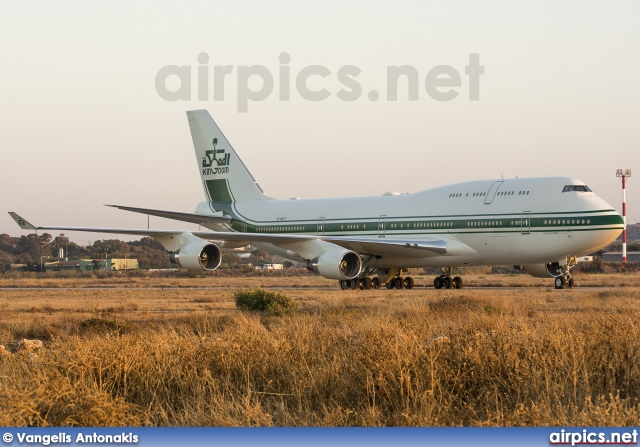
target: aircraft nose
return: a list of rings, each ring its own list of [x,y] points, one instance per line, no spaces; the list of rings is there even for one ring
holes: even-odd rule
[[[614,207],[607,203],[613,211],[614,209],[616,218],[620,221],[621,224],[624,220],[625,210],[625,205],[623,202],[623,207],[622,212],[618,212]]]
[[[612,205],[601,198],[598,198],[600,203],[594,202],[594,205],[596,205],[595,209],[606,210],[610,210],[610,215],[614,217],[618,224],[623,222],[623,214],[626,214],[624,209],[625,205],[623,205],[622,213],[618,212]]]

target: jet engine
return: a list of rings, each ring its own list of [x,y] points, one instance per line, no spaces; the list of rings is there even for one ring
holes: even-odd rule
[[[307,262],[307,268],[311,271],[318,273],[322,276],[329,279],[348,280],[355,278],[359,275],[362,268],[362,261],[359,255],[352,251],[344,249],[337,249],[322,253],[319,257]]]
[[[554,263],[541,264],[523,265],[524,269],[529,275],[540,278],[559,277],[562,273],[562,268],[558,262],[552,262]]]
[[[185,245],[175,252],[170,255],[170,262],[191,271],[207,271],[214,270],[220,265],[222,258],[222,254],[220,249],[217,245],[201,240],[191,242]]]

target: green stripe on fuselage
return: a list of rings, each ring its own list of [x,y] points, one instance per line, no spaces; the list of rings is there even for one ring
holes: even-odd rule
[[[607,226],[603,229],[621,229],[624,223],[620,215],[614,214],[595,216],[591,214],[585,215],[573,215],[569,217],[559,218],[553,213],[535,213],[538,217],[524,218],[530,220],[529,225],[522,223],[522,216],[511,214],[509,218],[494,218],[440,219],[427,218],[421,220],[392,218],[385,221],[383,230],[380,227],[381,223],[377,218],[356,220],[339,219],[323,220],[323,234],[375,234],[382,233],[386,235],[397,234],[485,233],[492,232],[504,233],[509,232],[521,232],[524,226],[525,231],[535,232],[572,231],[586,231],[604,228],[595,228]],[[260,225],[249,222],[246,228],[246,232],[259,233],[309,233],[316,234],[318,230],[318,221],[277,221],[264,223]],[[243,222],[235,218],[232,222],[232,229],[242,231]]]

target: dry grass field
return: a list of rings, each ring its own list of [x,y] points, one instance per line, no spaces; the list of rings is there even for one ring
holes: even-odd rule
[[[338,291],[336,282],[314,277],[198,278],[0,279],[0,345],[27,338],[43,340],[43,349],[0,353],[0,425],[65,426],[442,426],[637,425],[640,417],[640,275],[581,275],[576,278],[582,289],[554,291],[550,282],[521,275],[465,276],[467,285],[491,285],[495,288]],[[296,313],[284,316],[236,311],[232,293],[240,287],[283,287],[282,292],[299,303]],[[430,283],[432,277],[421,277],[417,284]]]

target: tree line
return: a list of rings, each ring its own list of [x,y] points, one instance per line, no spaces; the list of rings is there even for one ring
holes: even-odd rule
[[[7,234],[0,234],[0,271],[8,271],[12,264],[23,264],[27,270],[39,271],[42,263],[67,259],[71,260],[80,259],[126,258],[137,259],[141,268],[169,268],[168,256],[162,245],[149,237],[144,237],[137,241],[125,242],[117,239],[103,240],[98,240],[87,246],[80,245],[71,241],[63,233],[54,238],[50,233],[32,234],[14,237]],[[64,258],[59,257],[60,248],[63,248]]]
[[[171,266],[167,252],[161,244],[150,237],[144,237],[135,241],[127,242],[116,239],[98,240],[89,245],[83,246],[71,241],[64,234],[54,237],[48,233],[36,234],[34,233],[17,237],[13,237],[7,234],[0,234],[0,273],[10,270],[12,264],[21,264],[25,270],[40,271],[42,263],[67,259],[71,260],[84,259],[122,258],[137,259],[140,268],[144,269],[155,268],[167,268]],[[272,256],[262,250],[252,250],[250,258],[241,258],[232,250],[222,249],[223,255],[221,268],[249,268],[249,264],[258,265],[272,262]],[[64,253],[64,258],[59,257],[61,247]],[[293,264],[286,261],[287,267]]]

